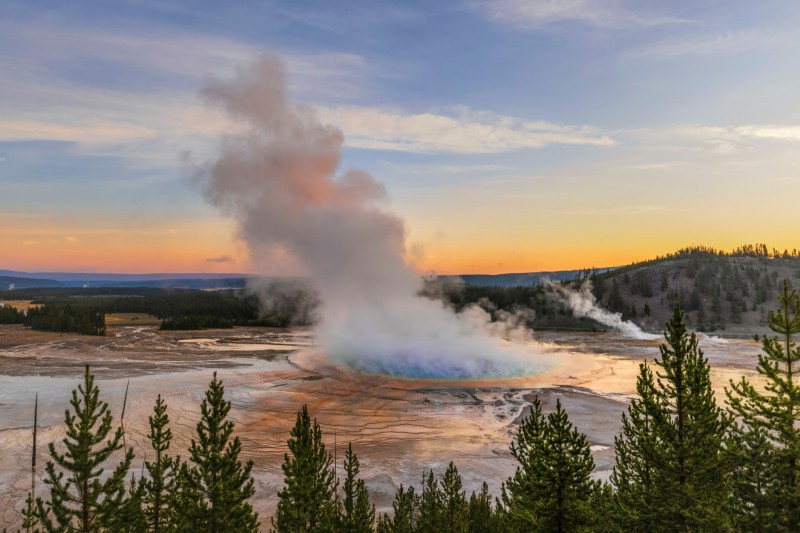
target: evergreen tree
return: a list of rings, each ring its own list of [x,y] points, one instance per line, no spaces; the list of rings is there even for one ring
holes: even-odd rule
[[[442,520],[443,524],[441,531],[452,533],[467,533],[469,525],[469,508],[465,493],[462,489],[462,480],[453,462],[451,461],[441,481]]]
[[[505,506],[505,519],[509,528],[515,531],[539,530],[565,532],[581,530],[591,525],[593,518],[589,502],[600,485],[590,479],[594,464],[586,437],[573,427],[558,400],[555,411],[546,417],[542,414],[540,401],[536,397],[531,408],[531,413],[520,425],[517,435],[517,442],[512,444],[511,450],[519,465],[514,475],[508,479],[502,490],[502,500]]]
[[[419,529],[422,531],[440,531],[444,528],[443,505],[443,495],[440,489],[438,481],[434,475],[431,469],[425,480],[421,497],[419,511]]]
[[[322,439],[322,432],[315,418],[312,423],[306,404],[297,415],[296,423],[292,430],[288,445],[291,455],[285,453],[282,468],[284,475],[284,487],[278,494],[279,500],[273,525],[278,533],[334,531],[337,513],[336,494],[336,480],[332,465],[333,458],[326,449]]]
[[[126,503],[118,514],[113,517],[109,525],[108,530],[120,533],[139,533],[149,531],[143,506],[144,484],[144,480],[137,481],[135,475],[131,477],[128,487]]]
[[[166,455],[171,443],[172,433],[168,426],[169,418],[166,412],[167,406],[159,394],[156,401],[153,414],[149,418],[150,431],[147,436],[155,455],[155,461],[145,461],[145,467],[150,476],[144,483],[144,493],[142,497],[142,502],[144,507],[148,530],[157,533],[163,530],[168,531],[174,519],[174,507],[170,501],[175,492],[177,465],[177,460]]]
[[[655,453],[656,440],[652,427],[652,414],[655,410],[655,383],[652,371],[646,363],[642,363],[637,381],[637,397],[632,399],[628,409],[627,415],[623,414],[622,419],[623,430],[622,435],[615,437],[616,462],[610,479],[616,490],[613,501],[615,519],[623,529],[630,531],[644,531],[652,525],[654,520],[650,502],[656,487],[654,477],[654,467],[648,459]]]
[[[123,459],[108,476],[104,476],[103,464],[117,451],[122,448],[123,429],[119,427],[112,433],[113,418],[106,403],[99,400],[99,390],[87,364],[83,384],[72,390],[71,404],[73,411],[65,410],[66,435],[62,441],[64,452],[60,453],[53,442],[49,444],[49,452],[52,459],[46,465],[45,482],[50,488],[50,501],[46,503],[37,497],[36,514],[43,531],[95,531],[111,527],[120,513],[125,510],[127,504],[125,478],[133,458],[133,452],[128,450]]]
[[[251,472],[253,462],[249,461],[243,465],[239,459],[241,444],[238,437],[231,439],[235,425],[233,421],[226,419],[232,404],[224,399],[224,387],[215,374],[201,404],[201,418],[196,427],[198,441],[192,440],[189,452],[192,465],[181,469],[181,483],[185,492],[178,509],[182,528],[213,533],[258,531],[258,517],[247,500],[254,494],[254,482]]]
[[[419,515],[420,499],[412,486],[406,490],[402,484],[396,493],[392,504],[394,513],[392,517],[384,514],[379,518],[377,529],[377,533],[413,533],[419,530]]]
[[[492,533],[498,530],[499,526],[493,511],[491,498],[488,491],[488,484],[484,482],[479,493],[473,492],[468,503],[469,529],[469,533]]]
[[[759,355],[757,370],[767,383],[761,393],[744,377],[737,383],[731,381],[731,389],[726,391],[731,411],[741,422],[731,430],[732,451],[736,462],[734,490],[734,503],[737,514],[737,525],[743,529],[795,531],[800,530],[800,431],[797,424],[800,419],[800,384],[795,376],[799,368],[800,350],[794,341],[794,335],[800,332],[800,298],[785,280],[780,296],[778,312],[769,312],[769,327],[781,338],[764,336],[763,341],[763,354]]]
[[[344,465],[346,476],[344,484],[344,496],[342,500],[339,522],[338,531],[342,533],[372,533],[375,520],[375,511],[374,506],[370,504],[369,497],[364,481],[358,478],[360,466],[357,457],[352,451],[352,445],[348,443],[348,448],[346,452]]]
[[[730,419],[716,404],[711,384],[708,364],[697,344],[696,335],[688,335],[680,308],[676,307],[665,334],[667,343],[660,346],[661,359],[654,362],[658,368],[655,377],[646,364],[641,365],[637,386],[638,398],[632,402],[627,416],[623,416],[623,433],[617,440],[617,461],[611,480],[617,486],[619,519],[631,531],[723,531],[729,527],[727,508],[730,478],[724,453],[724,438]]]
[[[40,531],[37,527],[39,523],[36,511],[36,505],[31,493],[29,492],[25,501],[25,506],[22,512],[23,521],[22,522],[22,528],[28,533],[35,531]]]
[[[626,530],[615,517],[614,493],[612,487],[607,483],[602,483],[594,493],[592,498],[589,504],[593,515],[591,531],[598,533],[615,533]]]

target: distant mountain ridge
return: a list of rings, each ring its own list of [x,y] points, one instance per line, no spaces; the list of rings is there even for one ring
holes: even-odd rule
[[[475,286],[496,287],[503,287],[526,286],[535,285],[546,280],[555,281],[570,281],[580,277],[585,277],[590,271],[582,269],[576,270],[550,271],[519,273],[495,274],[496,275],[484,274],[449,275],[438,276],[439,279],[450,280],[460,280],[467,285]],[[591,273],[603,273],[612,269],[610,268],[591,269]]]
[[[249,274],[233,273],[154,273],[138,274],[116,273],[84,273],[62,272],[30,272],[7,270],[0,270],[0,276],[36,279],[48,279],[63,282],[98,281],[150,281],[174,279],[211,279],[242,278],[255,277]]]
[[[265,278],[254,275],[235,273],[158,273],[136,274],[99,273],[41,272],[27,272],[7,270],[0,270],[0,290],[43,287],[141,287],[164,288],[209,289],[225,289],[244,288],[250,279]],[[535,285],[545,280],[560,281],[571,280],[585,273],[585,270],[564,270],[490,275],[489,274],[443,275],[439,279],[450,280],[459,280],[468,285],[498,287],[507,287]],[[606,272],[608,268],[594,270],[596,272]]]
[[[9,290],[25,288],[61,287],[69,288],[80,287],[137,287],[203,289],[222,289],[245,288],[248,279],[256,276],[233,273],[218,274],[198,273],[165,273],[143,274],[89,273],[37,272],[25,272],[6,270],[0,270],[0,290]]]

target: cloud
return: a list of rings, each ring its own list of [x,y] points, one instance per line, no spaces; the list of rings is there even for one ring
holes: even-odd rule
[[[736,125],[726,126],[690,125],[668,129],[667,134],[677,138],[702,143],[717,153],[724,155],[736,153],[755,141],[800,142],[800,125]]]
[[[6,72],[14,72],[14,76],[4,81],[6,91],[15,85],[24,89],[33,87],[59,92],[71,86],[92,86],[97,80],[88,76],[86,67],[103,66],[103,70],[135,75],[119,88],[118,93],[156,93],[179,86],[193,92],[208,75],[226,75],[236,66],[248,61],[262,52],[262,48],[231,39],[184,31],[161,32],[141,27],[121,34],[66,25],[13,23],[0,20],[0,45],[10,52],[0,57],[0,66]],[[277,50],[286,61],[289,74],[289,88],[302,98],[334,97],[338,95],[357,98],[369,87],[368,79],[379,74],[368,65],[361,55],[343,52],[306,53],[285,49]],[[91,67],[92,77],[98,70]]]
[[[687,20],[653,14],[641,13],[623,7],[622,2],[615,0],[478,0],[471,5],[488,15],[491,19],[525,29],[536,29],[555,23],[573,21],[606,28],[634,27],[647,27],[665,24],[685,23]]]
[[[217,263],[224,263],[235,262],[235,259],[227,255],[222,255],[222,256],[207,258],[205,260],[206,262]]]
[[[615,140],[591,127],[583,126],[567,126],[500,115],[484,111],[474,111],[465,107],[456,107],[448,114],[432,112],[428,113],[410,114],[369,107],[323,107],[318,108],[321,119],[338,127],[345,133],[347,146],[358,148],[411,152],[486,153],[495,153],[521,149],[540,148],[550,144],[590,145],[607,147],[615,144]]]
[[[6,53],[0,55],[0,71],[14,74],[3,78],[0,89],[3,111],[0,118],[0,142],[36,140],[66,141],[76,143],[70,149],[85,155],[114,155],[126,159],[128,165],[150,169],[175,168],[180,151],[202,152],[209,149],[209,140],[231,129],[231,121],[221,113],[210,110],[197,99],[197,89],[209,75],[226,75],[262,51],[259,47],[229,39],[182,31],[168,33],[147,28],[131,28],[121,33],[50,22],[28,22],[0,20],[0,46]],[[287,64],[288,84],[292,94],[308,101],[347,102],[359,98],[371,89],[370,80],[381,76],[360,55],[325,51],[316,53],[281,50]]]
[[[626,130],[615,130],[611,132],[625,144],[630,146],[655,148],[666,152],[701,153],[728,155],[747,152],[755,154],[764,149],[771,148],[782,150],[789,144],[800,142],[800,124],[749,124],[731,125],[685,124],[660,128],[646,128]],[[645,163],[625,167],[635,170],[665,170],[677,167],[686,162],[676,161]]]
[[[126,122],[114,122],[103,120],[96,120],[75,124],[71,124],[25,120],[0,120],[0,141],[27,141],[40,140],[76,142],[96,146],[118,145],[152,139],[158,137],[158,132],[150,128]]]
[[[747,29],[749,30],[732,31],[709,36],[665,40],[630,50],[623,54],[622,59],[626,61],[631,61],[645,59],[666,59],[690,57],[701,57],[737,54],[759,49],[777,48],[785,45],[796,39],[788,35],[774,32],[766,32],[760,29]]]
[[[557,213],[562,215],[577,216],[599,216],[620,215],[624,216],[628,215],[635,216],[639,216],[654,213],[667,212],[676,210],[676,208],[663,205],[634,205],[630,206],[625,206],[605,208],[593,208],[569,210],[558,211]]]

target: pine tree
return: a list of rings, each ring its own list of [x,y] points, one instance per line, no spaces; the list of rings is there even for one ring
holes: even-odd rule
[[[696,335],[688,335],[680,308],[676,307],[665,334],[667,343],[660,346],[661,359],[654,362],[658,370],[654,375],[647,364],[641,365],[637,385],[638,398],[633,400],[627,414],[623,416],[623,434],[616,439],[617,462],[611,479],[617,490],[616,508],[619,522],[627,529],[637,531],[724,531],[730,526],[726,505],[729,494],[729,474],[724,452],[724,437],[730,422],[728,417],[716,404],[711,384],[708,364],[697,344]]]
[[[384,514],[379,518],[377,529],[377,533],[413,533],[419,530],[419,513],[420,499],[412,486],[406,490],[402,484],[396,493],[392,506],[394,512],[392,518]]]
[[[99,400],[99,390],[87,364],[83,384],[72,390],[71,404],[73,411],[65,410],[66,435],[62,442],[65,451],[60,453],[53,442],[49,444],[49,451],[52,461],[47,462],[44,483],[50,487],[50,502],[45,502],[37,497],[36,514],[43,531],[95,531],[110,527],[127,505],[125,478],[133,458],[133,453],[130,449],[109,476],[104,476],[103,464],[117,451],[122,448],[123,429],[119,427],[112,433],[113,418],[106,403]]]
[[[419,513],[418,526],[421,531],[440,531],[444,528],[443,511],[443,495],[438,482],[431,469],[423,484],[423,488],[420,502]]]
[[[462,479],[457,469],[451,460],[441,482],[442,510],[441,509],[443,526],[442,531],[452,533],[467,533],[469,525],[469,508],[465,493],[462,489]]]
[[[479,493],[473,492],[468,503],[469,526],[468,531],[471,533],[492,533],[498,530],[499,526],[494,515],[491,498],[488,491],[488,484],[484,482]]]
[[[170,505],[170,501],[175,492],[176,484],[177,460],[166,455],[171,443],[172,433],[168,426],[169,418],[166,412],[167,406],[159,394],[156,400],[153,414],[149,418],[150,431],[147,436],[155,455],[155,461],[145,461],[145,467],[149,475],[149,479],[145,480],[142,501],[147,521],[148,530],[157,533],[163,530],[169,530],[171,524],[174,520],[174,506]]]
[[[358,477],[360,467],[358,459],[352,450],[352,445],[348,443],[348,448],[346,452],[344,465],[346,476],[344,484],[344,495],[342,502],[339,520],[338,531],[342,533],[372,533],[375,520],[375,511],[374,506],[370,504],[365,482]]]
[[[600,485],[590,479],[594,464],[586,437],[573,427],[559,401],[554,412],[545,417],[542,413],[540,401],[536,397],[531,408],[531,413],[520,425],[517,435],[517,442],[512,444],[511,450],[519,465],[514,475],[506,481],[502,490],[502,500],[505,506],[505,519],[509,528],[515,531],[543,530],[563,532],[580,530],[591,525],[593,515],[588,504]]]
[[[757,371],[766,381],[764,392],[760,392],[744,377],[738,382],[731,382],[731,389],[726,391],[731,411],[741,422],[731,430],[731,448],[736,464],[734,490],[734,502],[738,527],[743,529],[795,531],[800,530],[800,462],[800,382],[794,377],[800,367],[800,350],[794,341],[794,335],[800,332],[800,298],[795,290],[790,288],[788,282],[784,281],[777,313],[769,312],[769,327],[781,338],[765,336],[763,340],[763,354],[759,355]]]
[[[120,533],[140,533],[148,530],[146,517],[143,506],[143,498],[145,487],[144,480],[137,480],[135,475],[131,477],[128,487],[126,503],[117,515],[115,515],[108,527],[108,530]]]
[[[297,415],[296,423],[292,430],[288,445],[291,455],[285,453],[282,468],[284,475],[284,487],[278,494],[279,500],[273,525],[278,533],[282,533],[330,531],[334,530],[337,513],[335,474],[332,467],[332,456],[326,449],[322,439],[322,432],[315,418],[312,423],[306,404]]]
[[[251,472],[253,464],[251,460],[243,465],[239,459],[241,443],[238,437],[231,439],[235,425],[233,421],[226,419],[232,404],[224,399],[224,387],[215,372],[201,405],[201,418],[196,427],[198,441],[192,439],[189,452],[192,465],[181,468],[180,483],[184,492],[178,511],[181,528],[212,533],[219,533],[231,531],[245,532],[258,530],[258,517],[247,500],[254,494],[254,482]]]
[[[649,458],[655,453],[656,439],[652,427],[652,413],[658,408],[655,404],[655,381],[652,371],[647,363],[642,363],[637,381],[637,397],[631,400],[627,414],[622,416],[623,433],[615,438],[616,463],[611,476],[611,482],[616,489],[614,498],[616,521],[626,529],[631,530],[645,529],[653,524],[653,520],[650,502],[656,487],[654,477],[654,465],[649,462]]]
[[[22,528],[28,533],[35,531],[39,531],[37,527],[39,523],[36,511],[36,505],[31,493],[29,492],[25,501],[25,506],[22,512],[23,521],[22,522]]]

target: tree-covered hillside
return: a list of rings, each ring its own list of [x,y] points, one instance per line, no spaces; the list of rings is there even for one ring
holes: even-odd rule
[[[690,328],[698,330],[746,334],[767,333],[768,303],[774,301],[780,289],[780,280],[787,279],[795,286],[800,284],[800,256],[797,250],[787,251],[769,250],[764,244],[742,246],[730,252],[699,246],[681,249],[675,253],[623,267],[590,277],[593,293],[600,304],[610,311],[622,313],[623,318],[632,320],[646,329],[657,330],[667,319],[676,303],[686,311],[686,318]]]

